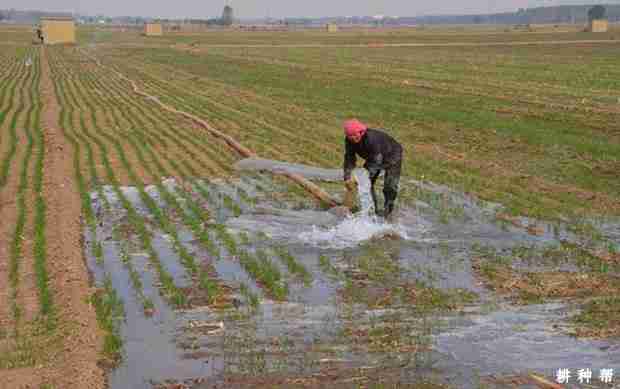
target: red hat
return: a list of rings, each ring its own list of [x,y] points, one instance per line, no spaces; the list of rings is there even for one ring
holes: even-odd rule
[[[345,121],[343,126],[345,133],[346,136],[351,136],[359,134],[363,134],[367,131],[367,126],[363,123],[360,121],[356,119],[351,119],[346,121]]]

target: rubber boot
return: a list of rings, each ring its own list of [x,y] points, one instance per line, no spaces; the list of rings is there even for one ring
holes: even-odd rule
[[[371,196],[373,201],[375,213],[378,216],[382,216],[383,213],[379,210],[378,205],[375,188],[374,189],[374,185],[372,185],[371,188]]]
[[[386,200],[385,202],[384,211],[384,215],[385,219],[391,222],[393,219],[394,204],[394,200]]]

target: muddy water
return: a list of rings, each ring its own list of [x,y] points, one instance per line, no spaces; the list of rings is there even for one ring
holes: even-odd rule
[[[156,273],[137,241],[129,247],[131,262],[140,275],[145,295],[152,299],[155,307],[153,316],[145,315],[130,281],[128,271],[120,259],[120,243],[113,238],[112,229],[123,224],[125,213],[111,188],[103,188],[112,209],[99,212],[101,225],[95,238],[86,232],[87,243],[95,239],[103,243],[104,257],[102,265],[89,258],[89,265],[99,286],[107,275],[123,300],[126,317],[121,329],[125,343],[122,363],[109,374],[110,388],[145,388],[166,380],[179,381],[202,378],[216,382],[226,376],[260,377],[267,374],[310,375],[335,362],[342,367],[400,367],[404,381],[425,374],[457,387],[478,388],[481,377],[536,372],[552,380],[558,368],[591,368],[595,376],[601,368],[620,368],[620,343],[611,341],[577,340],[565,334],[566,320],[577,308],[565,301],[519,307],[511,304],[482,285],[472,272],[472,259],[482,247],[501,251],[519,247],[542,248],[579,237],[565,227],[520,217],[518,225],[496,220],[502,205],[477,201],[446,187],[404,179],[402,186],[418,192],[417,201],[400,203],[396,223],[386,223],[369,212],[344,219],[318,209],[295,209],[289,204],[267,199],[262,195],[283,190],[267,176],[253,174],[231,182],[202,182],[214,196],[206,203],[210,213],[234,238],[244,234],[249,239],[239,247],[252,253],[263,249],[281,272],[290,289],[286,301],[273,301],[262,285],[244,270],[237,256],[229,254],[223,242],[218,242],[221,256],[212,259],[184,226],[177,224],[181,243],[200,260],[209,262],[239,304],[226,310],[198,306],[188,310],[173,310],[159,292]],[[361,274],[358,260],[375,250],[388,252],[402,279],[423,281],[427,285],[449,291],[458,288],[476,293],[479,299],[453,314],[422,313],[406,305],[372,308],[361,301],[344,299],[352,275]],[[398,343],[414,343],[427,351],[415,353],[386,349],[368,352],[360,334],[386,326],[403,331]],[[154,247],[178,288],[192,284],[169,238],[150,223],[154,238]],[[273,249],[282,246],[312,275],[306,284],[290,272]],[[123,192],[141,214],[151,219],[134,188],[123,188]],[[261,299],[258,308],[252,308],[241,292],[242,284]],[[605,220],[605,233],[618,245],[618,224]],[[236,218],[222,200],[225,193],[243,212]],[[147,191],[164,209],[167,205],[152,186]],[[239,188],[257,201],[249,205],[239,194]],[[537,264],[539,270],[555,270],[561,265]],[[528,224],[539,226],[537,234],[527,233]],[[361,196],[369,195],[362,176]],[[92,196],[95,208],[102,209],[99,198]],[[176,189],[175,181],[165,181],[166,188]],[[322,178],[338,175],[321,170]],[[362,198],[363,210],[369,209],[369,201]],[[304,173],[303,167],[296,166],[296,173]]]

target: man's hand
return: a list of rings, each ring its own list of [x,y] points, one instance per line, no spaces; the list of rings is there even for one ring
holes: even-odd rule
[[[351,178],[347,180],[344,183],[347,190],[351,191],[355,189],[357,184],[355,180]]]

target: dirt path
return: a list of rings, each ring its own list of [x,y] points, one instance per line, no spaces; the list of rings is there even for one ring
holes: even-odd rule
[[[42,48],[42,60],[41,97],[43,102],[42,123],[44,129],[45,139],[44,181],[43,190],[46,203],[47,264],[50,278],[50,289],[53,293],[54,305],[59,317],[59,331],[66,333],[64,342],[63,353],[56,358],[45,380],[60,388],[103,388],[105,383],[103,370],[97,366],[99,343],[98,330],[94,308],[87,303],[87,298],[91,293],[87,268],[83,258],[83,253],[81,245],[80,198],[73,174],[73,149],[58,127],[59,107],[53,88],[47,56],[47,50]]]

